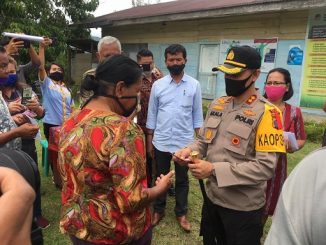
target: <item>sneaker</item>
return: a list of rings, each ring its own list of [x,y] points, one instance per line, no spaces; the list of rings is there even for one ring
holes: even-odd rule
[[[36,223],[41,229],[45,229],[49,227],[50,225],[49,221],[41,215],[42,216],[38,216],[36,219]]]

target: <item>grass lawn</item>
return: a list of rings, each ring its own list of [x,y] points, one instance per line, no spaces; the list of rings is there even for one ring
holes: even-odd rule
[[[190,179],[189,208],[188,216],[192,226],[192,231],[188,234],[184,232],[179,227],[175,219],[174,210],[174,198],[168,196],[168,201],[166,211],[166,216],[154,230],[152,245],[174,244],[179,245],[185,244],[189,245],[202,244],[202,240],[199,236],[199,226],[200,222],[202,198],[197,180],[191,177]],[[60,192],[52,183],[51,177],[45,177],[41,172],[42,182],[42,199],[43,215],[50,220],[51,226],[43,231],[45,243],[43,244],[59,244],[57,245],[71,244],[67,236],[60,234],[58,225],[60,210]],[[315,149],[317,149],[320,145],[315,143],[307,142],[303,149],[293,154],[288,154],[289,172],[290,172],[302,158]],[[265,237],[269,229],[271,223],[271,219],[269,219],[264,231],[264,237]],[[40,146],[38,146],[39,160],[41,160],[41,153]],[[42,166],[40,162],[38,166]]]

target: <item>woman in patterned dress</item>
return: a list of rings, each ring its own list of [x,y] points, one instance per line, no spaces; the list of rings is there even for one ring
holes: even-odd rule
[[[293,91],[290,74],[288,70],[281,68],[275,68],[268,73],[265,84],[265,97],[282,111],[283,117],[284,132],[289,132],[293,133],[296,139],[297,147],[295,145],[291,145],[290,141],[285,138],[286,147],[287,153],[292,153],[302,148],[305,144],[306,136],[302,114],[300,108],[289,104],[285,102],[293,96]],[[264,225],[268,217],[273,215],[282,186],[287,176],[287,155],[285,153],[280,155],[275,171],[275,174],[273,178],[267,182],[266,198],[266,202],[263,220]]]
[[[105,60],[97,67],[95,75],[86,77],[82,85],[82,89],[95,92],[80,110],[75,111],[72,115],[64,124],[60,133],[59,149],[59,165],[63,181],[60,229],[64,233],[69,234],[73,244],[150,244],[152,235],[151,230],[151,216],[149,206],[150,202],[168,189],[171,183],[172,172],[164,176],[162,174],[156,181],[156,186],[152,188],[147,188],[146,173],[146,155],[144,137],[142,130],[132,119],[138,105],[142,71],[137,63],[127,57],[120,55],[115,55]]]

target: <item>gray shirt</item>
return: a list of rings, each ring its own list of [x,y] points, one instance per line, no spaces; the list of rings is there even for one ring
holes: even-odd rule
[[[17,71],[18,81],[23,83],[27,83],[26,78],[26,76],[29,76],[34,70],[35,72],[38,67],[38,65],[37,65],[30,61],[30,62],[24,65],[19,65]]]
[[[312,153],[304,158],[299,165],[295,168],[287,179],[284,185],[280,196],[278,202],[272,225],[264,245],[317,245],[326,244],[326,164],[326,148],[324,147]]]

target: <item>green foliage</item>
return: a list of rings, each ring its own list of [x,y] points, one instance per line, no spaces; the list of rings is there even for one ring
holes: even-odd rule
[[[160,3],[160,0],[153,0],[155,1],[149,0],[131,0],[132,6],[134,7],[147,5]]]
[[[88,38],[90,34],[90,29],[83,29],[79,27],[75,27],[69,26],[69,24],[79,22],[92,17],[91,12],[95,11],[99,3],[99,0],[55,0],[51,1],[37,0],[1,0],[0,16],[1,20],[0,25],[0,32],[6,31],[11,32],[20,32],[32,35],[47,36],[56,38],[56,44],[46,50],[46,56],[48,61],[55,61],[58,55],[62,53],[65,55],[67,48],[67,40],[74,38]]]
[[[203,99],[202,101],[202,105],[203,117],[205,119],[208,109],[209,106],[212,101],[210,100]]]
[[[307,121],[303,124],[305,124],[305,129],[307,136],[307,140],[308,140],[315,143],[320,143],[321,145],[323,135],[326,128],[326,121],[322,122],[311,121]]]

